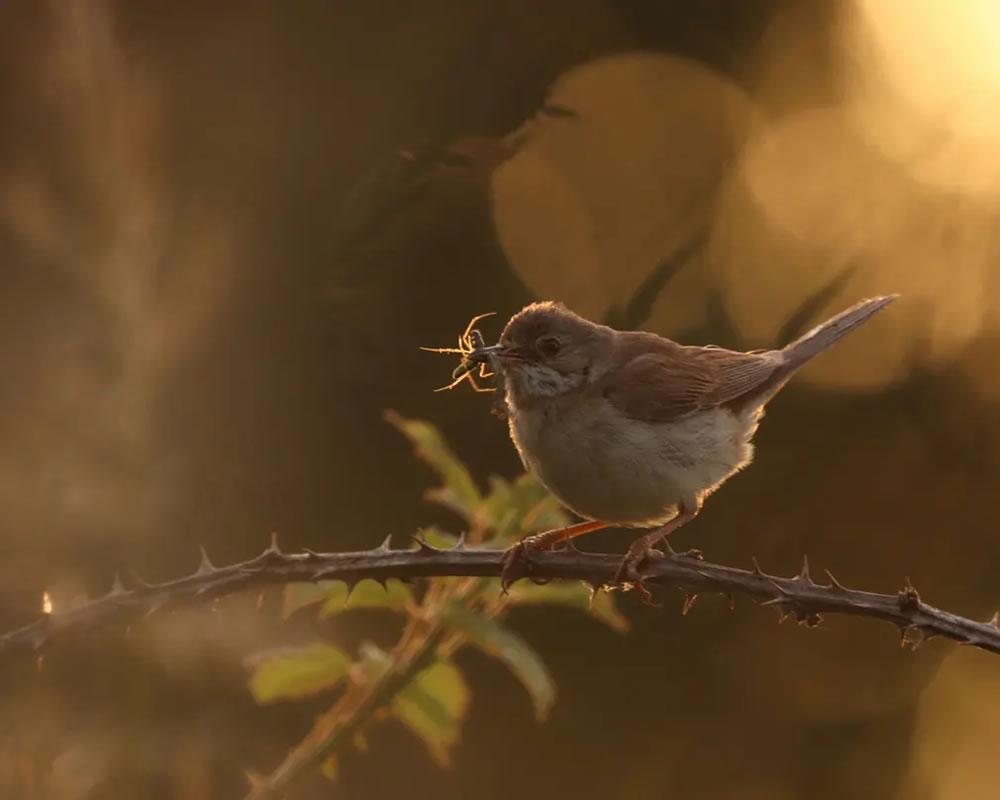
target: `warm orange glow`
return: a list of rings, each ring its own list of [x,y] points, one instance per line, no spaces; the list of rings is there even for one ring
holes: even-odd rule
[[[51,598],[48,591],[43,592],[42,605],[42,609],[43,613],[48,615],[53,613],[53,606]]]
[[[847,78],[844,83],[855,105],[858,120],[866,135],[891,157],[905,164],[919,179],[963,192],[1000,192],[1000,5],[993,0],[957,0],[948,4],[932,0],[855,0],[845,41]]]

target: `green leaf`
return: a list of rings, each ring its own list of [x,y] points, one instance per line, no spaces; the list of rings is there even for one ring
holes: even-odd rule
[[[425,421],[405,419],[395,412],[386,410],[384,417],[414,443],[417,455],[432,467],[442,478],[444,485],[427,493],[427,497],[449,508],[469,520],[473,519],[478,512],[482,499],[481,495],[467,468],[456,456],[435,427]]]
[[[536,716],[540,721],[545,718],[555,699],[555,686],[550,674],[540,658],[527,642],[518,635],[502,626],[493,619],[456,602],[448,611],[445,618],[447,624],[466,635],[472,642],[489,654],[498,658],[507,665],[529,693],[533,703]]]
[[[350,665],[350,659],[339,650],[324,644],[317,643],[306,648],[267,651],[253,658],[250,665],[255,670],[248,685],[257,703],[269,703],[278,700],[296,699],[313,695],[331,688],[344,678]]]
[[[285,586],[283,597],[282,617],[287,618],[297,611],[307,606],[324,602],[331,593],[344,588],[344,583],[330,580],[313,583],[292,583]]]
[[[410,588],[396,579],[387,580],[385,588],[375,580],[366,579],[359,582],[348,597],[346,583],[338,582],[329,593],[319,614],[321,620],[348,610],[363,608],[383,608],[393,610],[404,610],[414,601]]]
[[[451,749],[459,737],[461,720],[465,718],[469,706],[470,692],[461,671],[450,661],[439,661],[422,671],[392,700],[392,713],[424,742],[434,760],[441,766],[449,766]]]
[[[589,586],[581,582],[553,582],[541,585],[522,581],[511,586],[509,590],[509,601],[514,604],[523,605],[533,605],[550,604],[576,608],[587,612],[600,621],[617,631],[624,632],[628,629],[628,622],[624,615],[619,611],[612,595],[604,591],[593,592]]]

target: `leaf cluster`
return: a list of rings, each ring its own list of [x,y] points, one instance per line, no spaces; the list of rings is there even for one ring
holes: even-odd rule
[[[557,688],[541,656],[504,621],[511,606],[553,604],[579,610],[618,631],[625,631],[626,621],[608,592],[595,592],[583,582],[518,583],[504,597],[497,578],[433,578],[419,588],[392,579],[381,584],[369,579],[350,587],[339,581],[288,584],[284,591],[284,615],[308,611],[321,620],[362,609],[375,609],[404,618],[403,631],[398,642],[388,650],[366,640],[350,655],[328,640],[260,653],[248,662],[250,691],[259,703],[292,702],[319,696],[331,696],[330,709],[318,718],[313,728],[270,776],[251,776],[253,799],[277,796],[307,768],[318,764],[326,776],[336,778],[338,752],[345,746],[365,747],[366,732],[374,725],[394,721],[414,733],[437,764],[448,766],[472,698],[472,689],[453,655],[463,647],[475,647],[504,663],[530,696],[538,720],[544,719],[555,701]],[[423,528],[417,535],[432,546],[443,548],[468,545],[504,547],[523,536],[569,523],[559,503],[528,473],[509,480],[492,475],[484,492],[434,425],[389,413],[386,418],[413,444],[417,456],[431,467],[441,482],[426,492],[427,499],[452,511],[463,524],[459,534],[437,527]]]

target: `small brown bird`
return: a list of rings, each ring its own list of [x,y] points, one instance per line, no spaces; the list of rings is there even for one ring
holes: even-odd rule
[[[867,299],[822,324],[781,350],[738,352],[712,346],[685,346],[650,332],[620,331],[590,321],[554,302],[530,304],[508,320],[498,345],[477,348],[467,356],[470,362],[490,363],[503,373],[510,434],[524,464],[564,504],[587,522],[530,536],[507,551],[503,585],[508,585],[515,564],[530,549],[548,549],[558,542],[607,526],[654,529],[633,540],[616,579],[634,583],[648,600],[638,569],[646,558],[664,556],[652,546],[697,515],[705,497],[753,459],[752,439],[767,402],[784,386],[793,373],[897,298],[898,294]]]

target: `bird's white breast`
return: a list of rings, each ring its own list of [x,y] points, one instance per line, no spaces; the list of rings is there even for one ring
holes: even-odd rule
[[[664,523],[673,516],[679,503],[692,504],[750,462],[754,451],[750,442],[757,425],[758,412],[738,415],[724,408],[705,409],[668,422],[635,421],[624,416],[601,396],[584,402],[561,403],[557,400],[511,411],[510,433],[527,467],[564,503],[581,516],[626,526],[645,527]]]

